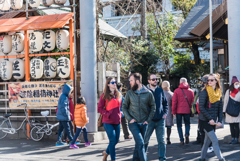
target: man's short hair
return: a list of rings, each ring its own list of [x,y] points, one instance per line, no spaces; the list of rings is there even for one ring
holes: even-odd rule
[[[187,83],[187,79],[183,77],[180,79],[180,83]]]
[[[208,76],[210,75],[204,75],[201,80],[201,82],[205,84],[206,83],[208,83]]]
[[[149,78],[153,75],[156,75],[152,73],[153,74],[149,74],[147,78],[149,80],[151,79]]]
[[[119,89],[124,85],[120,82],[118,82],[117,85],[117,89]]]
[[[129,76],[131,77],[132,75],[135,79],[136,82],[138,79],[141,84],[142,82],[142,75],[139,73],[133,73]]]

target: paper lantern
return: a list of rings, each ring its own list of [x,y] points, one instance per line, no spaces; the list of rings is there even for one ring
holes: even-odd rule
[[[63,5],[64,4],[68,1],[66,0],[55,0],[55,4],[59,4]]]
[[[68,78],[70,75],[70,60],[66,57],[60,57],[57,61],[57,72],[59,77],[62,78]]]
[[[54,0],[42,0],[43,5],[47,7],[51,6],[54,2]]]
[[[37,79],[41,78],[43,74],[43,61],[41,59],[37,58],[33,58],[30,62],[30,74],[32,78]]]
[[[48,57],[48,58],[44,60],[44,76],[47,78],[54,78],[56,76],[57,66],[57,61],[54,59],[50,57]]]
[[[0,64],[0,74],[2,79],[5,80],[10,80],[12,76],[12,63],[11,62],[7,60],[3,60]]]
[[[17,9],[21,9],[23,5],[23,0],[10,0],[11,6],[11,8],[16,10]]]
[[[39,7],[41,0],[29,0],[29,3],[30,7],[36,8]]]
[[[56,33],[56,42],[57,48],[61,50],[65,50],[68,49],[69,45],[69,32],[66,30],[58,30]]]
[[[6,11],[10,10],[11,5],[10,4],[10,0],[0,0],[0,10],[5,11]]]
[[[13,69],[13,70],[12,74],[14,79],[23,79],[25,74],[25,62],[21,59],[17,59],[15,60],[14,60],[12,65]]]
[[[8,35],[1,35],[0,38],[0,52],[5,53],[3,54],[7,54],[11,52],[12,50],[12,37]]]
[[[24,49],[24,35],[21,33],[14,33],[16,34],[12,35],[12,47],[13,51],[18,52],[22,52]]]
[[[32,32],[29,37],[29,48],[34,52],[38,52],[42,49],[43,41],[43,36],[41,32],[35,31],[37,32]]]
[[[50,30],[46,30],[45,32],[44,30],[43,37],[43,49],[47,51],[51,51],[55,49],[55,43],[56,35],[54,31]]]

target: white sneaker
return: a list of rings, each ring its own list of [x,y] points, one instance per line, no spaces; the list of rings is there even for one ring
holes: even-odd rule
[[[207,151],[207,153],[210,153],[214,151],[213,147],[209,147]]]

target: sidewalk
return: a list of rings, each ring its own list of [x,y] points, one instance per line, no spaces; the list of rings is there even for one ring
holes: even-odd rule
[[[84,147],[83,143],[79,144],[80,149],[71,149],[67,146],[55,146],[55,142],[51,140],[45,139],[39,142],[35,142],[30,140],[22,139],[11,139],[0,140],[0,160],[8,160],[6,161],[15,160],[39,160],[43,161],[62,160],[68,160],[75,161],[73,160],[84,161],[101,161],[102,159],[101,151],[105,150],[108,144],[108,140],[106,140],[94,143],[89,147]],[[176,125],[172,128],[171,142],[173,143],[171,145],[167,145],[167,151],[166,155],[168,161],[194,161],[200,159],[200,145],[193,145],[191,142],[195,141],[197,132],[197,118],[193,118],[192,121],[190,134],[190,144],[182,146],[179,145],[179,140]],[[230,133],[228,125],[224,125],[224,129],[218,129],[216,133],[219,139],[220,147],[222,151],[224,156],[228,160],[235,161],[239,161],[240,148],[240,144],[236,145],[231,145],[223,143],[223,138]],[[129,161],[131,160],[134,147],[134,141],[123,141],[123,137],[121,132],[120,143],[116,146],[117,161]],[[148,161],[158,161],[158,154],[157,152],[158,148],[155,133],[154,133],[150,141],[148,155]],[[207,154],[209,161],[217,160],[214,153]],[[108,159],[110,160],[110,155]]]

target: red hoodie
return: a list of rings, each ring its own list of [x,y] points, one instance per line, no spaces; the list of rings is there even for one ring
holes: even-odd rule
[[[185,97],[186,94],[188,100],[191,106],[194,101],[194,93],[189,87],[188,83],[181,83],[179,86],[174,92],[172,100],[172,114],[190,114],[190,108],[188,103]],[[184,93],[182,92],[184,91]],[[185,95],[183,94],[185,93]],[[182,90],[183,88],[183,91]]]

